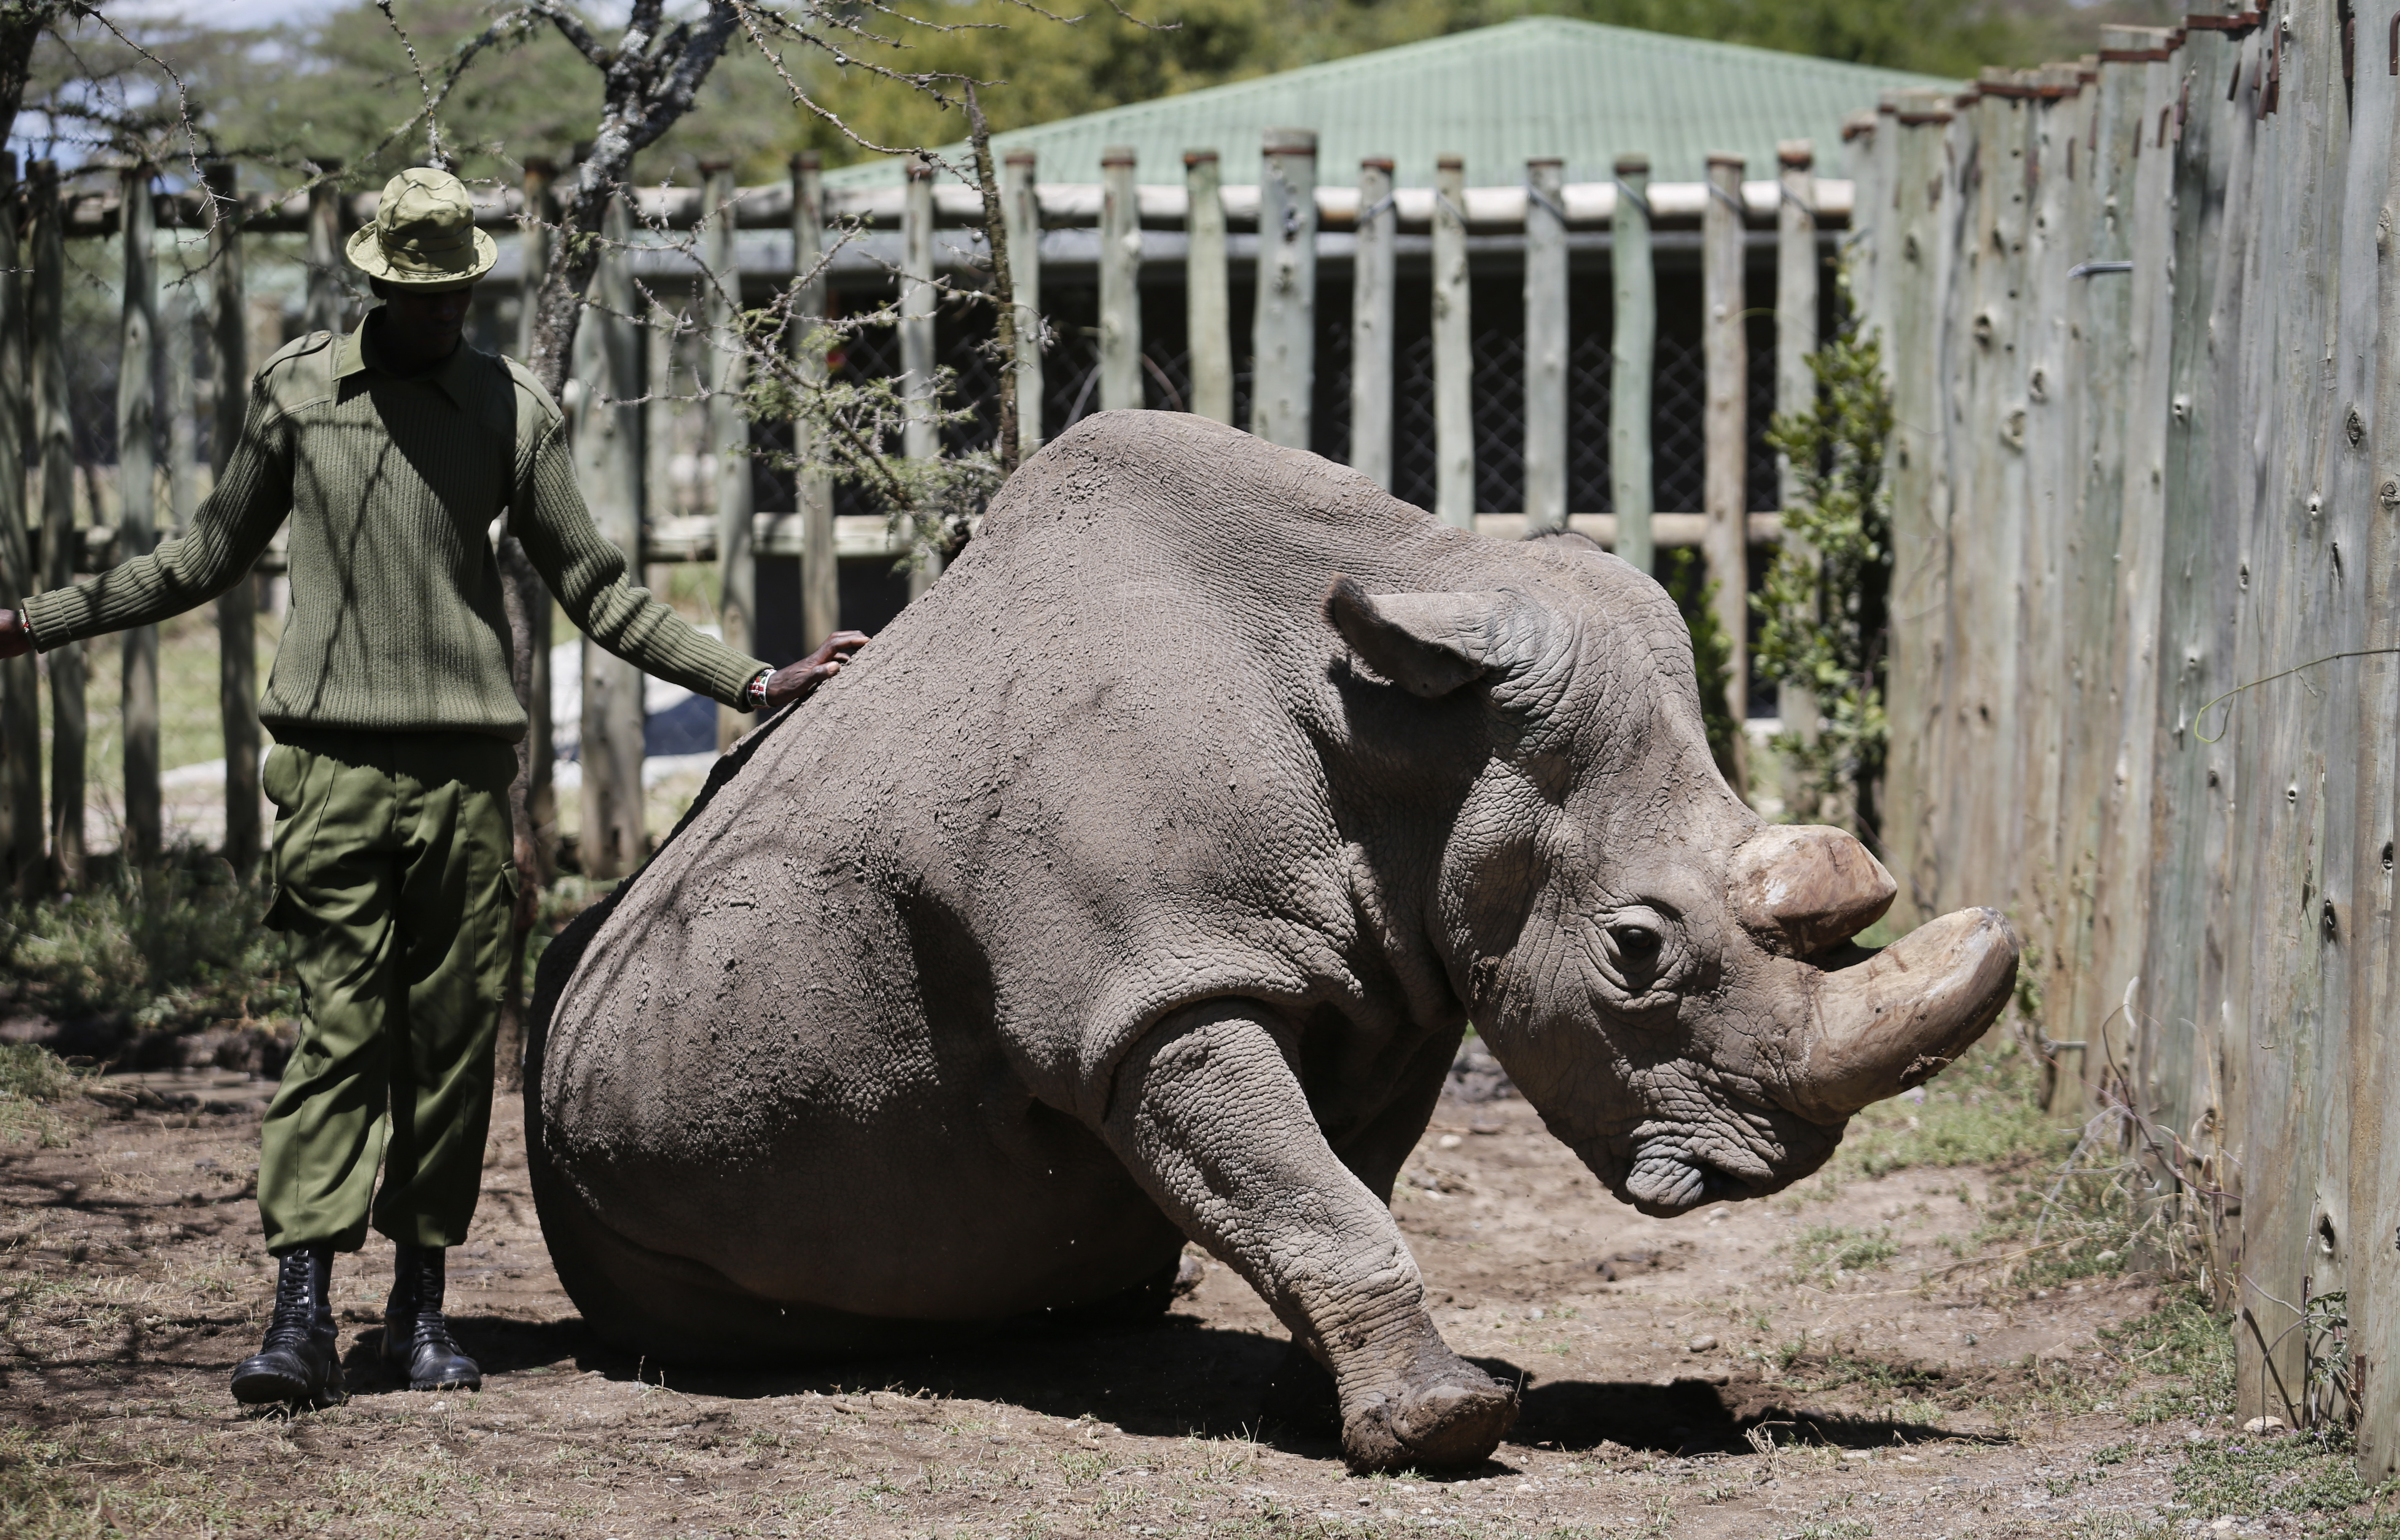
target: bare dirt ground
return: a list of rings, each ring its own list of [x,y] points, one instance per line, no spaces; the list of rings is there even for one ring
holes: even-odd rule
[[[1656,1222],[1611,1200],[1521,1102],[1443,1103],[1395,1202],[1452,1344],[1523,1385],[1521,1422],[1490,1464],[1460,1475],[1349,1477],[1328,1437],[1261,1423],[1260,1404],[1283,1336],[1253,1292],[1218,1263],[1158,1326],[801,1370],[702,1375],[633,1362],[589,1337],[552,1274],[525,1185],[521,1119],[505,1098],[495,1124],[476,1240],[453,1256],[453,1320],[488,1377],[481,1394],[411,1395],[373,1367],[389,1247],[340,1260],[335,1283],[353,1399],[313,1416],[246,1415],[225,1392],[229,1368],[256,1345],[271,1288],[252,1198],[263,1083],[202,1074],[152,1078],[144,1107],[72,1115],[62,1148],[0,1145],[0,1530],[24,1534],[1257,1536],[1797,1537],[2317,1533],[2298,1521],[2167,1509],[2176,1461],[2228,1436],[2224,1418],[2162,1418],[2136,1333],[2161,1289],[2137,1274],[2058,1285],[2038,1299],[1960,1260],[2002,1173],[1967,1166],[1807,1183],[1780,1198]]]

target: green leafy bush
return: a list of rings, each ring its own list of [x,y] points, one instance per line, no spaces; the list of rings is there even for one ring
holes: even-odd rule
[[[1776,417],[1767,441],[1789,458],[1796,485],[1783,514],[1784,539],[1752,604],[1762,620],[1755,658],[1763,677],[1813,693],[1820,723],[1812,738],[1786,730],[1774,743],[1802,784],[1833,808],[1850,807],[1860,835],[1874,843],[1881,826],[1876,793],[1889,743],[1885,702],[1889,655],[1889,603],[1891,565],[1889,496],[1883,458],[1894,418],[1877,341],[1847,330],[1809,358],[1819,389],[1810,409]]]
[[[137,1029],[172,1030],[229,1021],[257,1021],[298,1013],[298,987],[288,972],[281,937],[261,924],[268,896],[262,882],[240,880],[220,861],[185,852],[149,874],[127,872],[98,880],[82,892],[0,911],[0,976],[8,980],[7,1002],[62,1020],[122,1015]]]
[[[1728,702],[1732,646],[1712,606],[1718,585],[1708,579],[1705,555],[1695,548],[1670,548],[1657,552],[1659,580],[1683,615],[1691,634],[1696,676],[1705,729],[1712,757],[1728,781],[1737,784],[1734,748],[1739,727]]]

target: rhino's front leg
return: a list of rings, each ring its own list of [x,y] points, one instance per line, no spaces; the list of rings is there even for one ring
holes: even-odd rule
[[[1220,1001],[1178,1013],[1135,1047],[1118,1072],[1104,1126],[1105,1137],[1157,1202],[1191,1235],[1246,1278],[1332,1372],[1341,1401],[1344,1456],[1357,1468],[1468,1465],[1487,1458],[1516,1418],[1515,1394],[1447,1349],[1423,1308],[1422,1280],[1391,1212],[1331,1151],[1315,1120],[1286,1050],[1290,1038],[1256,1001]]]

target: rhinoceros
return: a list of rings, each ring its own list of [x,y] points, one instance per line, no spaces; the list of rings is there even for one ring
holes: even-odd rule
[[[964,555],[816,699],[762,725],[726,757],[677,834],[543,959],[525,1083],[534,1194],[562,1283],[600,1336],[658,1360],[751,1363],[943,1341],[962,1327],[1164,1297],[1188,1237],[1245,1277],[1333,1381],[1345,1458],[1361,1469],[1485,1459],[1514,1420],[1514,1394],[1444,1345],[1388,1200],[1470,1022],[1555,1134],[1623,1201],[1657,1217],[1775,1192],[1821,1165],[1855,1111],[1932,1076],[1992,1023],[2011,988],[2018,942],[1993,910],[1952,913],[1875,953],[1844,945],[1888,909],[1894,883],[1859,841],[1833,828],[1768,825],[1728,788],[1710,758],[1684,622],[1658,586],[1611,555],[1494,540],[1441,525],[1353,471],[1188,415],[1123,412],[1086,418],[1008,482]]]

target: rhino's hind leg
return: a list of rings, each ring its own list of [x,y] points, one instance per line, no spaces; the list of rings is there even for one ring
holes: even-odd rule
[[[923,1348],[972,1333],[967,1326],[882,1318],[761,1298],[702,1263],[643,1247],[610,1230],[566,1188],[536,1152],[530,1164],[543,1235],[563,1286],[593,1333],[619,1350],[655,1363],[733,1368],[801,1363],[870,1353]]]
[[[1319,1131],[1280,1039],[1256,1001],[1221,1001],[1179,1013],[1135,1047],[1119,1071],[1103,1132],[1127,1165],[1172,1219],[1245,1277],[1332,1372],[1341,1405],[1343,1454],[1359,1469],[1470,1465],[1488,1457],[1516,1418],[1515,1394],[1448,1350],[1425,1312],[1421,1278],[1389,1210],[1335,1154]]]

